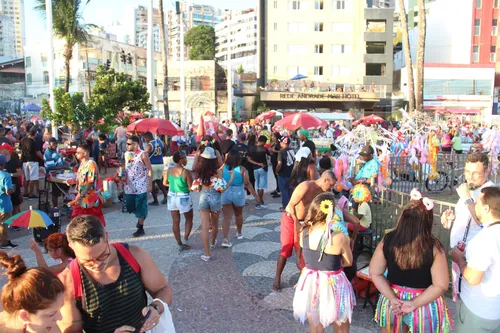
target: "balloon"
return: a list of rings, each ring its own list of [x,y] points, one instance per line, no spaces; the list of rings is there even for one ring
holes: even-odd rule
[[[383,185],[387,187],[390,187],[392,184],[392,179],[389,177],[387,177],[383,179]]]

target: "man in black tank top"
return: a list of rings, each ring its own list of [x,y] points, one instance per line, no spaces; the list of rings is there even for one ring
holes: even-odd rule
[[[61,310],[63,320],[57,323],[62,332],[86,332],[113,333],[116,329],[125,327],[139,328],[143,331],[151,330],[159,321],[161,314],[168,309],[167,304],[171,304],[172,298],[172,289],[148,253],[140,247],[123,244],[109,244],[108,236],[101,223],[95,216],[77,216],[67,227],[67,234],[70,246],[74,250],[76,258],[67,270],[62,272],[59,276],[65,287],[65,302]],[[154,301],[148,305],[145,290],[149,290]],[[149,317],[141,327],[143,318],[150,311]]]

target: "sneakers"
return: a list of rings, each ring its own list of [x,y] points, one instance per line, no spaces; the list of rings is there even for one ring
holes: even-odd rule
[[[159,206],[159,202],[152,202],[148,203],[148,205],[153,206]]]
[[[1,244],[0,249],[8,250],[16,248],[19,245],[13,244],[10,240],[6,245],[2,245]]]
[[[228,241],[230,240],[224,239],[222,245],[221,243],[221,247],[226,248],[230,248],[232,247],[232,243],[230,242]]]
[[[266,209],[267,207],[266,205],[262,204],[258,205],[256,205],[255,209],[258,210]]]
[[[211,244],[210,248],[211,246],[211,249],[215,249],[217,245],[217,240],[214,240],[216,241],[212,244]]]
[[[270,195],[274,198],[280,198],[281,196],[281,194],[277,192],[275,192]]]
[[[252,195],[247,195],[246,198],[246,200],[251,201],[255,200],[254,196]]]
[[[241,233],[237,233],[237,238],[238,240],[242,240],[243,239],[243,235]]]
[[[202,254],[201,259],[206,262],[210,261],[210,256],[203,255]]]
[[[136,229],[138,230],[132,234],[132,238],[133,237],[135,238],[140,237],[145,235],[145,232],[143,228],[138,228],[140,229]]]
[[[40,198],[38,196],[34,195],[30,196],[28,196],[28,200],[37,200]]]

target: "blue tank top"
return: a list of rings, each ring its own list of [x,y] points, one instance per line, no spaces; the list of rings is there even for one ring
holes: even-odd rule
[[[241,171],[241,167],[239,166],[232,170],[234,173],[234,178],[232,184],[231,182],[231,186],[241,186],[244,184],[243,181],[243,177]],[[224,165],[222,177],[228,183],[231,178],[231,176],[227,165]]]
[[[162,142],[158,139],[155,140],[148,143],[152,146],[152,150],[149,156],[151,164],[163,164],[163,154],[164,146]]]
[[[307,234],[307,230],[304,230],[302,234],[303,238],[303,253],[306,266],[308,269],[322,271],[336,271],[341,269],[341,255],[333,255],[325,253],[321,256],[321,251],[317,249],[318,250],[311,250],[309,243],[309,237]]]

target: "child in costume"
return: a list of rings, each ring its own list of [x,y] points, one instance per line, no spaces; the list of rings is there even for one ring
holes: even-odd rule
[[[370,275],[375,285],[381,294],[377,306],[375,321],[379,323],[382,332],[444,333],[451,332],[453,324],[443,295],[448,288],[449,280],[448,266],[443,246],[432,234],[433,216],[433,201],[422,196],[415,188],[410,194],[411,200],[408,205],[404,208],[395,230],[387,234],[377,248],[370,263]],[[387,277],[384,275],[387,269]]]
[[[356,210],[351,208],[352,213],[360,220],[360,231],[364,231],[369,229],[372,221],[370,205],[368,203],[372,198],[371,193],[367,186],[363,184],[357,184],[351,191],[351,195],[354,202],[358,204]],[[353,224],[349,223],[348,226],[348,230],[351,231],[354,229]]]
[[[302,270],[301,275],[297,284],[293,303],[294,317],[304,323],[307,316],[311,332],[324,332],[325,328],[333,324],[336,332],[348,332],[355,303],[355,296],[351,285],[343,271],[343,266],[351,266],[353,258],[346,229],[342,218],[342,212],[335,208],[334,194],[325,192],[317,196],[311,204],[300,235],[300,245],[303,249],[303,254],[306,267]]]

